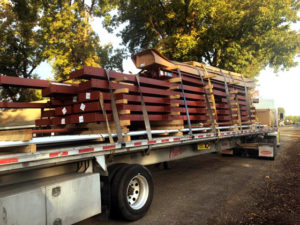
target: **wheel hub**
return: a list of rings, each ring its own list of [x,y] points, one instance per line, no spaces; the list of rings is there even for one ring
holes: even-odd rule
[[[127,190],[127,200],[130,207],[136,210],[137,210],[143,207],[147,200],[149,195],[149,190],[148,183],[145,177],[139,174],[138,175],[132,178],[128,185]]]

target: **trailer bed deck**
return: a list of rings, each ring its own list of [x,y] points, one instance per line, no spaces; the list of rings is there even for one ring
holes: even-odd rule
[[[37,152],[29,153],[13,153],[2,155],[0,155],[0,173],[24,169],[31,169],[29,168],[48,166],[52,164],[62,164],[70,162],[86,160],[96,157],[111,155],[117,155],[136,152],[141,152],[151,148],[152,150],[157,149],[177,146],[182,145],[196,144],[202,142],[214,141],[218,142],[221,140],[246,136],[271,133],[277,131],[277,128],[269,128],[261,127],[263,128],[241,130],[237,131],[221,131],[218,133],[200,133],[192,135],[175,136],[171,136],[156,138],[152,140],[143,139],[122,143],[107,144],[102,144],[90,142],[78,144],[70,143],[63,146],[53,146],[48,147],[44,145]],[[50,139],[49,140],[49,144],[51,144]]]

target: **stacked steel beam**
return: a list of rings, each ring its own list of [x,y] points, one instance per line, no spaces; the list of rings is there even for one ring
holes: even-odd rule
[[[4,102],[0,103],[1,108],[24,108],[28,107],[41,108],[41,118],[36,121],[36,126],[42,128],[67,128],[74,124],[76,128],[80,124],[93,124],[93,128],[99,127],[106,133],[109,125],[114,131],[116,126],[112,103],[116,102],[117,113],[123,132],[145,129],[144,121],[149,119],[152,129],[181,129],[189,124],[194,127],[222,126],[235,125],[239,126],[255,122],[255,109],[252,104],[253,100],[250,95],[251,87],[245,88],[246,84],[241,77],[238,83],[235,78],[225,75],[220,80],[220,73],[213,70],[207,70],[203,67],[197,69],[198,75],[180,69],[182,65],[177,63],[177,67],[163,66],[165,65],[156,62],[142,66],[143,71],[137,75],[120,73],[113,71],[107,71],[101,68],[87,67],[69,74],[69,79],[77,82],[71,83],[61,83],[12,77],[0,76],[0,86],[16,86],[42,89],[42,95],[51,99],[46,103],[12,103]],[[142,100],[146,106],[147,118],[143,112]],[[219,78],[215,78],[217,73]]]

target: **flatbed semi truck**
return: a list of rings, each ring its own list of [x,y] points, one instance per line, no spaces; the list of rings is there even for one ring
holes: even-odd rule
[[[197,128],[199,133],[191,135],[186,134],[182,136],[168,136],[152,139],[154,140],[140,139],[124,143],[106,144],[100,144],[92,140],[98,139],[97,135],[76,135],[33,138],[29,143],[17,142],[5,143],[6,147],[10,143],[12,148],[27,144],[34,143],[38,146],[38,151],[31,153],[0,154],[0,225],[7,225],[19,224],[24,225],[38,225],[45,224],[49,225],[72,224],[100,213],[105,209],[130,221],[139,219],[145,215],[151,204],[154,189],[150,171],[145,166],[153,164],[192,157],[208,153],[217,152],[225,154],[234,154],[235,149],[248,151],[250,145],[257,147],[252,147],[259,157],[274,158],[276,154],[276,136],[277,128],[268,128],[262,125],[253,126],[245,126],[240,130],[229,130],[230,127],[220,127],[219,132],[213,132],[208,128]],[[140,135],[140,133],[133,133],[129,135]]]
[[[251,92],[255,85],[254,81],[232,72],[222,70],[196,62],[179,63],[168,59],[154,50],[147,50],[133,57],[135,63],[142,71],[136,75],[120,73],[99,68],[87,67],[73,72],[68,76],[76,81],[72,84],[4,76],[0,76],[0,86],[6,86],[41,89],[43,96],[49,98],[48,103],[16,102],[0,102],[0,108],[36,108],[42,111],[35,121],[30,138],[24,138],[18,129],[19,123],[13,123],[14,129],[0,133],[0,225],[70,225],[103,212],[115,215],[130,221],[138,220],[146,214],[152,202],[154,187],[150,170],[145,166],[215,152],[226,154],[245,153],[272,159],[276,156],[277,138],[277,128],[257,123],[255,109]],[[21,135],[20,139],[5,139],[5,133],[12,137]],[[59,135],[44,136],[48,131]],[[81,127],[94,133],[85,134]],[[33,131],[37,136],[32,138]]]

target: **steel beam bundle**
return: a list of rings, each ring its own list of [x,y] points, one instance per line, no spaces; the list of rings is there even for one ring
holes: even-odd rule
[[[189,123],[191,127],[238,126],[253,124],[255,120],[255,109],[252,104],[254,100],[248,96],[249,89],[245,88],[246,84],[234,82],[228,75],[224,76],[224,82],[219,79],[214,79],[214,72],[205,74],[206,70],[200,69],[199,76],[180,71],[179,67],[170,68],[156,65],[149,66],[138,75],[126,74],[113,71],[109,71],[109,79],[107,79],[107,73],[104,69],[85,66],[83,69],[73,72],[68,76],[72,80],[77,80],[76,84],[64,83],[58,83],[47,81],[12,77],[0,76],[0,86],[15,86],[41,89],[44,97],[51,98],[47,103],[24,103],[0,102],[0,108],[41,108],[41,118],[36,121],[36,126],[48,130],[54,129],[64,131],[76,127],[81,127],[94,130],[98,132],[109,133],[109,130],[117,131],[111,93],[112,91],[122,132],[145,130],[144,121],[150,121],[151,129],[167,130],[178,129],[184,129]],[[147,113],[143,113],[143,102]]]

